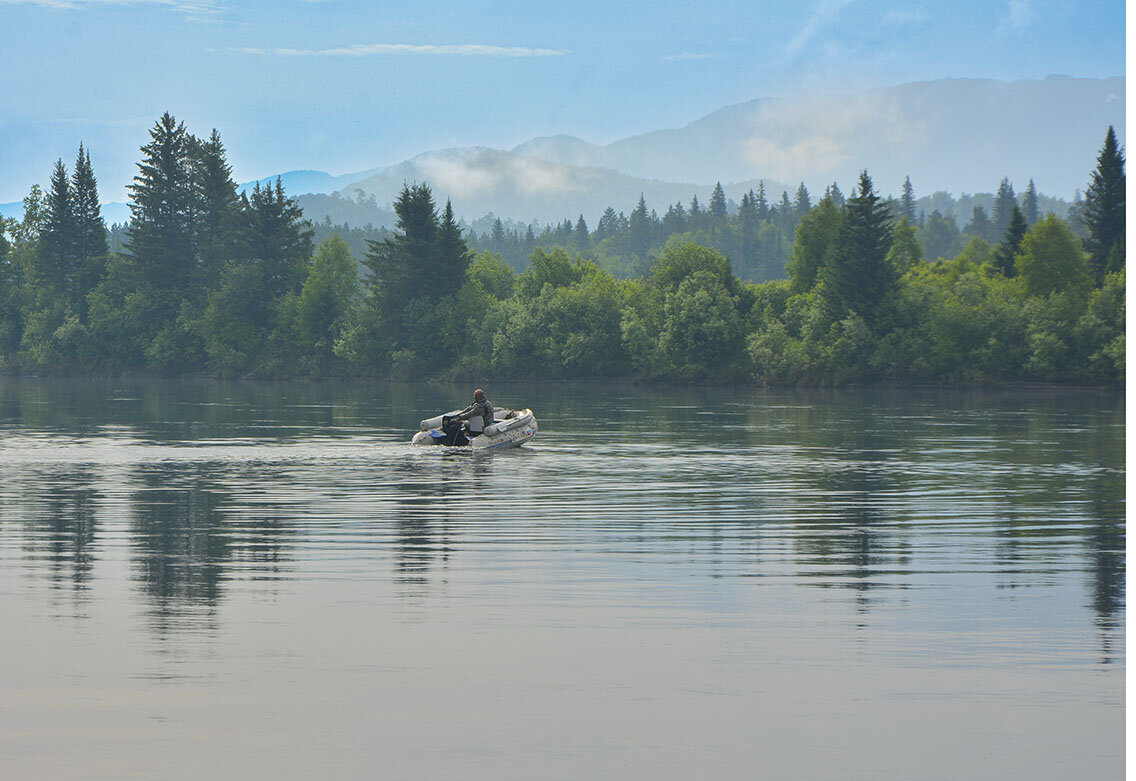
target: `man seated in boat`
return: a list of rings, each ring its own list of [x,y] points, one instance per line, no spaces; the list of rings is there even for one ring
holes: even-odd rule
[[[466,427],[470,438],[475,437],[483,432],[490,425],[494,422],[494,407],[486,397],[482,388],[474,391],[474,399],[472,404],[460,412],[457,416],[457,420],[469,421]]]

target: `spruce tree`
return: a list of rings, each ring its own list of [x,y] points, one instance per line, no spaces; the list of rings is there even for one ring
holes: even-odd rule
[[[901,199],[902,211],[902,216],[906,218],[912,225],[916,220],[914,190],[909,176],[907,176],[903,186]]]
[[[128,230],[126,246],[143,272],[145,279],[160,296],[159,307],[169,313],[176,305],[181,295],[188,287],[195,263],[194,241],[197,195],[191,169],[192,140],[184,125],[167,112],[158,120],[150,131],[151,141],[141,148],[145,158],[138,164],[139,172],[130,186],[132,220]]]
[[[69,178],[62,160],[57,160],[51,178],[51,187],[46,197],[46,220],[40,234],[36,265],[36,282],[41,288],[40,292],[54,299],[63,298],[69,303],[78,260],[78,239],[73,196]],[[44,301],[45,305],[54,301]]]
[[[1022,210],[1015,204],[1011,212],[1011,218],[1003,239],[996,248],[992,260],[992,265],[1001,271],[1005,277],[1010,278],[1016,276],[1015,258],[1021,247],[1022,240],[1028,230],[1027,222]]]
[[[401,343],[403,331],[403,313],[412,299],[427,294],[436,294],[437,270],[431,270],[439,227],[432,195],[427,185],[404,185],[394,204],[397,220],[395,235],[382,241],[368,240],[369,249],[362,260],[372,273],[365,279],[370,292],[375,315],[380,322],[387,347]],[[491,238],[492,252],[504,254],[506,239],[503,223],[498,217],[493,224]]]
[[[886,205],[875,192],[867,171],[862,171],[857,194],[847,200],[835,247],[827,257],[822,274],[825,293],[836,317],[842,317],[848,312],[858,313],[871,327],[879,327],[883,322],[886,308],[898,285],[898,272],[887,260],[892,238],[892,218]]]
[[[1124,161],[1124,154],[1118,143],[1114,128],[1110,126],[1089,185],[1085,193],[1083,220],[1088,236],[1084,244],[1090,255],[1090,265],[1098,285],[1102,282],[1105,275],[1122,269],[1125,265],[1125,227],[1126,205]]]
[[[744,195],[738,209],[738,219],[739,255],[738,260],[739,270],[738,275],[741,279],[745,280],[752,265],[749,261],[756,256],[758,220],[752,190]]]
[[[238,252],[242,259],[259,264],[263,285],[262,292],[268,299],[276,299],[288,292],[295,292],[302,285],[313,250],[312,229],[303,218],[302,211],[295,201],[286,197],[281,181],[278,177],[274,186],[256,184],[250,196],[242,196],[243,225],[238,240]]]
[[[759,220],[765,221],[770,219],[770,208],[768,203],[764,181],[760,179],[757,193],[754,202],[755,209]]]
[[[448,198],[438,226],[437,237],[435,284],[439,290],[455,289],[463,284],[471,258],[469,249],[454,215],[451,202]]]
[[[574,242],[577,249],[584,252],[590,250],[590,235],[584,217],[580,214],[574,229]]]
[[[982,205],[977,204],[973,207],[971,220],[964,229],[964,232],[974,237],[980,238],[986,241],[990,241],[992,237],[993,227]]]
[[[72,188],[74,200],[74,214],[76,225],[79,257],[83,260],[104,256],[108,251],[106,228],[101,216],[101,207],[98,196],[97,183],[90,160],[89,150],[85,150],[81,143],[72,176]]]
[[[664,240],[671,235],[684,232],[686,229],[686,212],[681,202],[678,202],[669,207],[662,221],[662,228]]]
[[[1026,191],[1023,197],[1022,208],[1023,213],[1027,226],[1032,227],[1038,220],[1040,216],[1037,191],[1033,180],[1031,177]]]
[[[812,206],[809,193],[803,182],[801,182],[795,195],[794,204],[795,217],[798,222],[811,210]]]
[[[197,287],[204,289],[212,286],[223,264],[232,257],[237,241],[239,199],[226,152],[218,132],[215,128],[207,141],[195,145],[195,181],[197,200],[196,242],[200,261]]]
[[[631,252],[644,261],[648,258],[648,251],[652,243],[653,225],[647,209],[644,197],[642,193],[636,208],[632,211],[629,220]]]
[[[1002,235],[1009,226],[1012,211],[1016,203],[1014,191],[1012,186],[1007,178],[1003,178],[994,199],[992,215],[993,219],[995,235]]]
[[[72,177],[72,186],[77,246],[76,284],[72,299],[73,310],[82,315],[86,314],[87,294],[98,283],[104,271],[108,246],[106,226],[102,219],[96,179],[91,163],[89,151],[80,146]]]
[[[831,199],[834,204],[839,208],[843,208],[846,202],[846,200],[837,183],[833,182],[830,186],[826,188],[825,197]]]
[[[717,182],[712,192],[708,209],[711,216],[716,220],[725,221],[727,214],[727,203],[723,187],[720,182]]]
[[[599,242],[615,235],[617,218],[615,210],[609,206],[604,211],[597,225],[595,236],[595,241]]]

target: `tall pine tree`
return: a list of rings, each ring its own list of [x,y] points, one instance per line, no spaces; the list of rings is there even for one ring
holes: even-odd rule
[[[994,199],[992,216],[994,225],[995,235],[1002,235],[1009,225],[1013,208],[1017,204],[1013,188],[1007,177],[1003,178]]]
[[[849,312],[859,314],[870,326],[879,327],[883,322],[887,306],[896,290],[899,276],[887,259],[892,237],[892,219],[887,206],[873,190],[873,185],[867,171],[862,171],[858,192],[847,200],[835,247],[827,257],[822,275],[825,286],[825,295],[838,318]]]
[[[46,197],[46,220],[39,237],[35,279],[40,296],[69,303],[75,280],[78,258],[78,239],[73,196],[70,180],[62,160],[57,160],[51,178],[51,187]],[[54,301],[43,300],[42,305],[48,305]]]
[[[1114,128],[1110,126],[1085,196],[1083,220],[1088,235],[1085,244],[1090,256],[1090,264],[1098,285],[1107,273],[1121,270],[1125,265],[1125,221],[1126,207],[1124,154],[1118,143]]]
[[[1028,229],[1027,221],[1022,210],[1015,204],[1011,212],[1011,218],[1003,239],[996,248],[991,263],[997,268],[1008,278],[1016,276],[1015,258],[1021,247],[1022,240]]]
[[[89,151],[80,145],[72,177],[72,186],[77,257],[76,282],[72,304],[75,312],[85,316],[86,309],[86,295],[98,283],[104,272],[108,247],[106,227],[102,218],[96,178],[91,164]]]
[[[914,224],[916,218],[914,190],[909,176],[906,176],[904,183],[901,198],[902,216],[906,218],[910,224]]]
[[[1040,216],[1039,211],[1038,194],[1033,180],[1031,177],[1026,191],[1023,197],[1022,206],[1023,215],[1027,225],[1032,227],[1038,220]]]
[[[240,203],[225,149],[218,132],[215,128],[207,141],[196,143],[194,147],[194,176],[197,200],[196,243],[199,261],[197,271],[197,288],[203,290],[213,287],[225,262],[233,258],[238,238]]]
[[[138,165],[139,171],[130,187],[132,220],[128,230],[126,248],[134,257],[146,280],[157,294],[159,307],[168,313],[175,309],[182,293],[188,288],[196,260],[194,243],[198,200],[192,169],[192,140],[184,125],[167,112],[155,124],[150,133],[151,141],[141,148],[145,158]]]

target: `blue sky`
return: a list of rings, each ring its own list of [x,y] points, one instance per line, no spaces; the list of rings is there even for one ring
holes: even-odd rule
[[[89,148],[104,200],[122,200],[153,119],[167,109],[200,136],[219,129],[239,181],[303,167],[339,174],[390,164],[430,149],[479,144],[505,149],[535,136],[568,133],[599,144],[653,129],[683,125],[727,104],[802,90],[857,88],[955,76],[1011,80],[1059,74],[1092,77],[1125,75],[1125,8],[1122,2],[1035,0],[932,2],[847,0],[680,2],[462,2],[370,3],[347,0],[0,0],[0,64],[6,77],[0,120],[0,202],[20,200],[34,181],[45,185],[57,157],[71,165],[80,140]]]

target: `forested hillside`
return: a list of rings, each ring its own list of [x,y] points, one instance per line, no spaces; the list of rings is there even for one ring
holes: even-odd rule
[[[200,140],[168,113],[155,122],[131,191],[131,222],[107,236],[89,154],[82,146],[71,172],[58,160],[46,192],[33,187],[20,220],[7,219],[0,234],[0,367],[7,371],[114,374],[129,372],[265,377],[299,376],[637,378],[663,380],[829,384],[853,381],[920,382],[997,382],[1027,380],[1107,384],[1123,382],[1125,354],[1124,158],[1110,127],[1081,201],[1064,216],[1045,212],[1033,183],[1019,196],[1005,179],[987,209],[976,204],[964,228],[940,211],[920,209],[909,181],[898,199],[882,199],[866,170],[847,196],[833,185],[817,200],[803,187],[772,202],[760,186],[731,205],[719,185],[707,203],[671,203],[661,216],[642,199],[626,216],[610,207],[592,230],[581,217],[536,232],[495,221],[485,230],[462,230],[448,201],[441,206],[427,185],[405,185],[394,205],[395,229],[309,221],[280,183],[239,194],[218,132]]]

